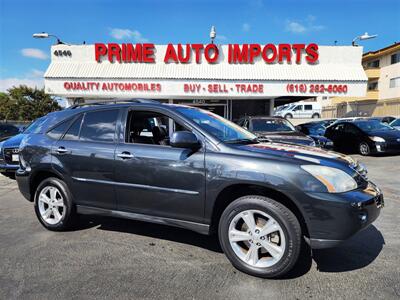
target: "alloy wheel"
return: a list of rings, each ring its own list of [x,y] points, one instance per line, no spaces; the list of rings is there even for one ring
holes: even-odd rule
[[[229,241],[231,246],[237,257],[250,266],[263,268],[272,266],[279,262],[285,253],[286,245],[285,235],[282,228],[278,222],[269,215],[259,210],[246,210],[238,213],[231,221],[229,227]]]
[[[369,148],[368,144],[364,143],[361,143],[359,146],[360,153],[363,155],[368,155],[370,151]]]
[[[39,212],[43,221],[50,225],[54,225],[59,223],[62,219],[64,215],[65,211],[65,207],[63,197],[61,193],[57,187],[51,186],[45,186],[41,191],[38,198],[38,204]]]

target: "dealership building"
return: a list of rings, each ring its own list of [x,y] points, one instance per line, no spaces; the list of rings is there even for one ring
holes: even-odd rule
[[[227,45],[205,44],[164,45],[144,44],[110,44],[78,45],[57,44],[51,47],[51,63],[45,73],[45,90],[48,94],[66,98],[69,106],[75,103],[109,100],[117,101],[135,98],[155,99],[163,102],[198,106],[212,111],[230,119],[237,119],[244,115],[270,115],[275,106],[282,104],[320,96],[325,97],[365,97],[368,79],[361,64],[362,54],[362,47],[342,46],[319,46],[315,44],[265,44],[231,44]]]

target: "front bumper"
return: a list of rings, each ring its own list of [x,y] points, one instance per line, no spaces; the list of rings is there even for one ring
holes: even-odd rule
[[[400,142],[385,142],[383,143],[375,143],[375,153],[400,153]]]
[[[312,198],[308,207],[302,207],[306,209],[309,220],[308,223],[310,237],[306,239],[312,249],[317,249],[335,247],[369,225],[377,219],[384,204],[383,195],[381,191],[370,181],[365,189],[359,189],[343,193],[334,194],[326,193],[312,193],[307,195]]]
[[[18,169],[15,174],[16,175],[16,179],[18,186],[19,189],[22,195],[29,201],[33,201],[33,200],[30,189],[30,176],[31,172],[23,169]]]

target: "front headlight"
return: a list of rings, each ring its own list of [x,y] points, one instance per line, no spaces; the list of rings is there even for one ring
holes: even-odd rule
[[[385,139],[381,138],[382,137],[373,136],[371,137],[369,137],[372,141],[377,142],[385,142]]]
[[[343,171],[336,168],[329,167],[317,165],[302,165],[301,168],[309,173],[323,184],[327,188],[328,192],[333,193],[337,193],[346,192],[357,188],[357,184],[355,180],[349,175]]]

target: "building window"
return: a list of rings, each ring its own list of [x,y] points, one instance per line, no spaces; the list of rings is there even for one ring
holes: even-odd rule
[[[379,68],[380,64],[380,60],[376,60],[368,62],[367,62],[365,66],[367,69],[372,68]]]
[[[398,77],[390,79],[390,85],[389,87],[391,88],[400,87],[400,77]]]
[[[396,54],[391,55],[391,64],[399,63],[400,61],[400,52],[398,53],[394,53]]]
[[[322,100],[327,100],[329,98],[326,96],[322,96]]]
[[[374,82],[372,82],[368,83],[368,91],[377,91],[378,89],[378,82],[376,81]]]

